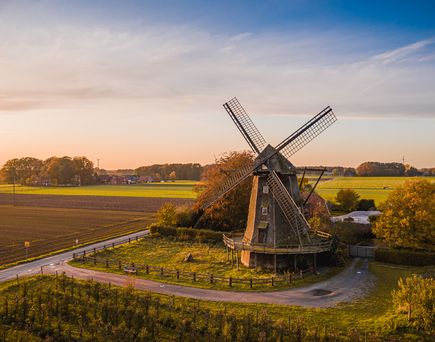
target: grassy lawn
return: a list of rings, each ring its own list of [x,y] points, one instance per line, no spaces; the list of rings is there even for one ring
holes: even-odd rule
[[[28,256],[33,257],[73,246],[77,238],[80,244],[108,238],[121,234],[125,234],[143,229],[151,222],[154,217],[152,213],[100,210],[53,208],[0,206],[0,265],[20,260],[25,258],[24,241],[30,241],[30,246]]]
[[[182,328],[177,324],[189,319],[195,329],[202,329],[210,317],[211,324],[222,317],[239,320],[240,326],[249,319],[252,324],[252,329],[262,329],[255,325],[265,320],[273,323],[275,328],[291,326],[292,331],[285,340],[295,340],[297,330],[292,330],[297,326],[305,332],[302,336],[311,336],[316,333],[321,336],[326,333],[330,336],[328,340],[344,340],[349,341],[364,340],[419,341],[430,341],[431,337],[421,332],[395,327],[398,321],[403,321],[404,315],[395,313],[391,299],[391,291],[396,288],[398,279],[413,273],[434,272],[433,267],[422,268],[395,266],[373,262],[368,266],[373,278],[374,286],[365,297],[354,302],[330,308],[306,308],[291,306],[256,304],[246,304],[200,301],[193,299],[145,293],[140,291],[129,292],[134,295],[128,301],[128,307],[137,310],[151,301],[153,309],[147,313],[149,319],[157,319],[164,324],[156,326],[161,334],[177,334],[177,329]],[[27,292],[33,292],[27,297],[37,299],[40,292],[49,291],[50,296],[42,295],[43,304],[46,300],[53,302],[53,298],[62,298],[74,296],[74,303],[69,310],[77,308],[78,312],[88,312],[88,319],[95,320],[95,325],[83,327],[91,332],[102,324],[107,324],[98,316],[110,298],[119,298],[119,306],[109,307],[113,310],[121,310],[118,315],[121,320],[125,318],[125,309],[122,309],[122,303],[127,303],[126,296],[115,287],[108,288],[106,284],[100,287],[103,291],[101,300],[89,300],[89,295],[97,291],[88,291],[91,283],[76,280],[68,282],[66,291],[61,289],[65,286],[60,285],[53,276],[37,276],[21,281],[21,289],[14,281],[0,285],[0,307],[4,305],[4,298],[9,298],[11,309],[16,295],[22,288],[22,283],[26,283]],[[78,334],[79,326],[69,322],[69,316],[59,315],[52,309],[47,311],[52,315],[51,326],[57,329],[56,319],[62,319],[62,332],[67,333],[69,323],[73,334]],[[22,329],[18,323],[12,327],[9,326],[5,329]],[[223,324],[223,331],[227,334],[229,326]],[[72,299],[67,300],[71,305]],[[99,305],[104,305],[98,309]]]
[[[161,238],[148,237],[136,242],[97,253],[97,257],[102,261],[106,258],[110,260],[119,260],[123,262],[162,267],[172,270],[195,272],[199,274],[211,274],[215,277],[219,276],[227,278],[270,278],[274,276],[273,272],[259,269],[248,268],[240,264],[239,271],[227,258],[227,253],[223,244],[216,245],[193,242],[182,242]],[[173,276],[162,276],[156,272],[150,272],[149,276],[142,272],[138,275],[144,278],[184,285],[206,288],[215,288],[229,290],[250,290],[249,284],[235,284],[231,289],[227,283],[217,282],[211,285],[208,281],[194,282],[189,279],[182,279],[178,280]],[[253,291],[270,290],[301,286],[328,278],[342,270],[341,268],[331,268],[322,272],[320,276],[312,275],[307,275],[302,279],[295,279],[290,286],[287,282],[278,283],[273,287],[269,285],[254,285]],[[107,269],[103,263],[94,266],[92,260],[85,263],[77,262],[70,262],[75,266],[89,268],[117,273],[124,273],[118,270],[115,262],[113,267]],[[192,253],[193,261],[189,262],[183,262],[188,253]]]
[[[196,198],[197,194],[194,190],[197,182],[185,181],[178,181],[176,182],[154,183],[134,185],[99,185],[76,187],[40,187],[16,186],[16,194],[58,195],[97,196],[112,196],[135,197],[166,198],[181,198],[192,199]],[[6,185],[0,185],[0,193],[12,193],[13,189],[11,184]]]
[[[425,179],[431,182],[435,182],[435,177],[338,177],[333,179],[322,182],[317,186],[316,191],[325,199],[333,201],[337,192],[341,189],[353,189],[359,194],[361,198],[368,199],[374,199],[377,205],[386,200],[391,192],[398,186],[402,185],[407,180]]]

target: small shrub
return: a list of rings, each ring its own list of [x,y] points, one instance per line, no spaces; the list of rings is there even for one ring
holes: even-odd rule
[[[416,251],[408,250],[404,250],[384,248],[377,248],[375,251],[375,259],[378,261],[395,264],[408,265],[418,266],[435,265],[435,253],[431,252]]]

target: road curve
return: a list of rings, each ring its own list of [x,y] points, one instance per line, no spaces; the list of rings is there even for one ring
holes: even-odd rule
[[[308,307],[331,307],[341,302],[347,302],[363,296],[372,285],[371,276],[368,271],[368,260],[359,261],[359,259],[354,259],[350,266],[337,275],[327,280],[306,287],[279,291],[263,292],[239,292],[205,289],[162,283],[155,281],[138,278],[133,278],[123,275],[109,273],[74,267],[65,263],[49,266],[43,269],[46,273],[64,272],[68,276],[72,276],[79,279],[88,280],[92,279],[99,282],[120,286],[131,285],[140,290],[145,290],[161,294],[187,297],[202,300],[228,302],[277,304],[286,305],[294,305]]]
[[[81,253],[85,250],[88,250],[93,248],[97,248],[114,243],[116,244],[121,241],[130,238],[134,238],[138,235],[146,234],[150,231],[148,230],[141,231],[111,239],[91,244],[72,250],[30,262],[21,264],[16,266],[0,270],[0,283],[14,278],[18,275],[19,277],[28,276],[40,273],[42,266],[59,264],[72,259],[73,253]]]

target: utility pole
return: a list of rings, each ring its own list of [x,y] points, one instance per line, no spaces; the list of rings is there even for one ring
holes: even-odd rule
[[[99,166],[100,159],[97,159],[97,169],[99,170],[100,167]]]
[[[15,170],[14,168],[13,179],[13,206],[17,205],[16,204],[16,197],[15,199],[16,187],[15,185],[16,181],[16,175]]]

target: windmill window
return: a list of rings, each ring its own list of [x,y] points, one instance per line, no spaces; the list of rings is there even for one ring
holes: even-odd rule
[[[268,194],[269,192],[269,186],[263,186],[263,194]]]
[[[261,210],[262,215],[268,215],[268,208],[266,207],[262,207]]]

